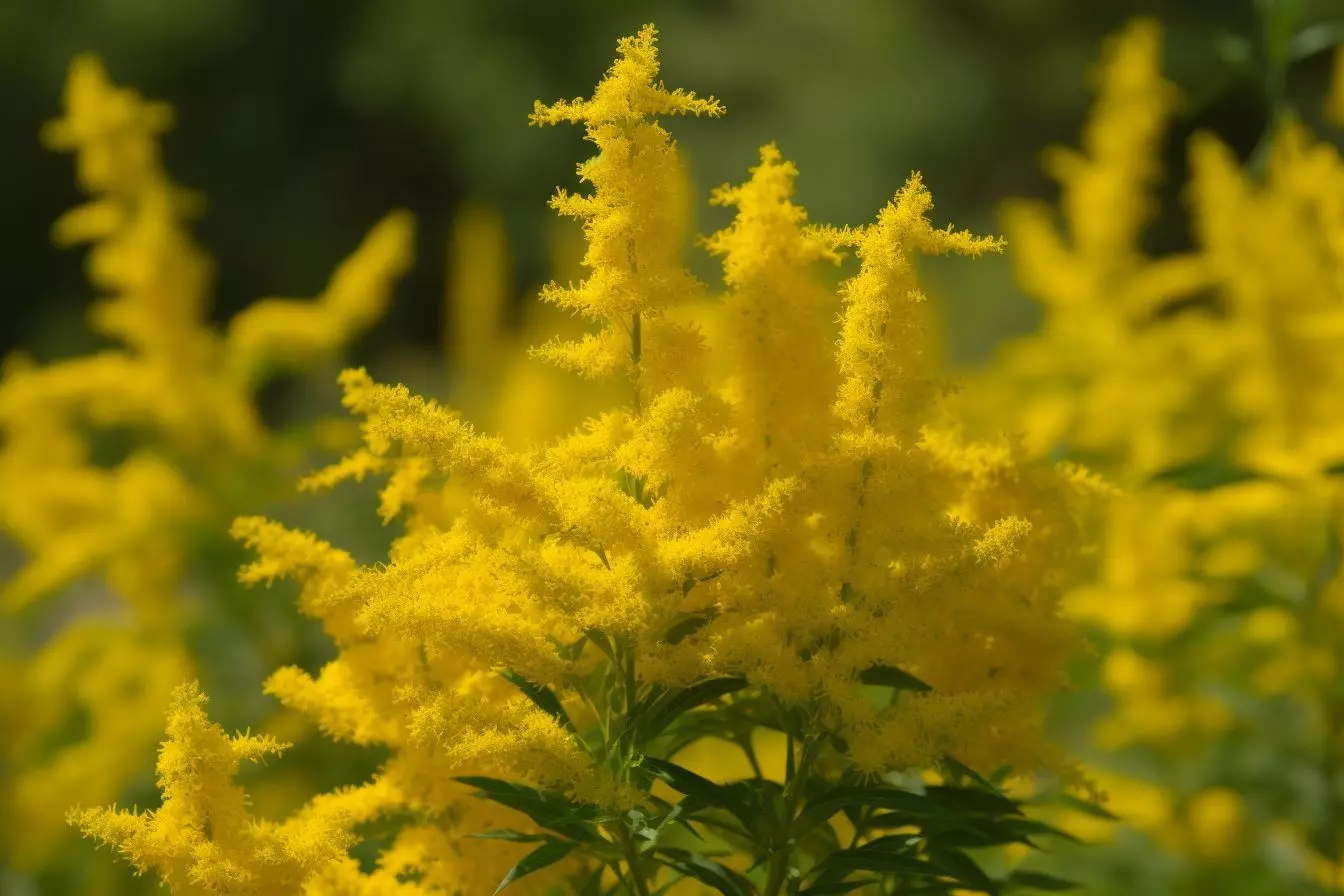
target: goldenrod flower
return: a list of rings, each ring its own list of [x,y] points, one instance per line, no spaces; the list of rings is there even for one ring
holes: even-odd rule
[[[339,654],[319,670],[279,669],[266,689],[338,739],[389,751],[376,780],[317,800],[283,824],[249,819],[232,778],[239,758],[273,749],[271,743],[225,736],[205,720],[197,690],[180,692],[160,765],[165,809],[145,814],[83,812],[74,821],[172,884],[249,892],[438,892],[435,874],[475,866],[477,845],[460,837],[472,784],[509,806],[530,806],[533,823],[498,836],[540,842],[539,855],[620,866],[636,881],[647,874],[625,822],[651,810],[653,773],[700,732],[676,724],[685,711],[736,694],[726,709],[750,713],[749,726],[786,729],[786,788],[802,788],[800,774],[835,783],[956,759],[972,768],[1070,766],[1041,733],[1037,699],[1063,685],[1064,662],[1078,641],[1058,605],[1087,554],[1079,520],[1107,490],[1074,467],[1032,463],[1013,439],[973,440],[942,401],[948,390],[929,360],[916,262],[920,255],[999,251],[1002,241],[931,224],[931,193],[915,173],[867,227],[813,227],[792,199],[796,169],[768,144],[745,184],[717,189],[712,201],[735,208],[735,221],[703,242],[726,271],[713,341],[694,324],[710,291],[684,268],[681,159],[658,115],[723,113],[719,103],[661,85],[652,25],[618,44],[619,58],[589,98],[535,106],[534,123],[580,122],[599,153],[578,167],[591,194],[557,193],[552,207],[583,222],[586,280],[543,288],[541,300],[581,314],[598,328],[578,341],[548,341],[536,355],[589,377],[625,378],[629,398],[556,440],[519,449],[478,429],[455,410],[352,368],[341,375],[345,406],[361,419],[362,448],[304,480],[306,489],[382,474],[381,515],[406,521],[385,562],[364,566],[317,536],[251,516],[237,519],[232,533],[258,554],[241,580],[297,579],[302,611],[320,620]],[[354,824],[382,812],[414,815],[371,874],[357,872],[344,854]],[[851,249],[858,266],[836,289],[826,286],[815,266],[840,263]],[[766,893],[783,891],[790,842],[772,853]],[[400,254],[368,249],[373,270],[400,268]],[[568,807],[557,821],[526,800]],[[395,883],[390,869],[414,869],[418,883]],[[267,338],[237,335],[233,346],[271,345]]]

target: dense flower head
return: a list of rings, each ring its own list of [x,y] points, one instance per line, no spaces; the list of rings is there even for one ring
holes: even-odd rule
[[[310,877],[338,873],[332,866],[352,863],[344,852],[355,840],[350,828],[396,803],[397,794],[381,781],[318,797],[288,820],[278,823],[254,818],[248,810],[245,792],[233,780],[242,761],[258,762],[285,749],[271,737],[241,734],[230,737],[207,719],[203,707],[205,699],[195,685],[183,685],[175,693],[167,728],[168,739],[160,750],[157,769],[164,802],[159,809],[142,812],[111,809],[76,810],[71,817],[92,836],[112,844],[136,865],[156,867],[165,883],[180,893],[288,894],[304,892]]]
[[[534,124],[584,123],[586,139],[596,145],[600,153],[578,166],[579,178],[594,187],[589,196],[559,190],[550,205],[560,214],[581,220],[588,246],[583,262],[590,276],[576,286],[549,285],[542,291],[541,300],[578,312],[603,326],[578,342],[553,341],[537,350],[542,357],[591,377],[633,372],[646,378],[662,376],[656,359],[665,348],[675,350],[694,335],[662,317],[665,312],[702,289],[681,263],[685,234],[680,195],[686,191],[681,166],[672,138],[653,116],[670,114],[721,115],[724,110],[717,102],[680,90],[668,91],[655,80],[659,68],[654,29],[650,26],[619,43],[617,60],[590,99],[563,100],[549,106],[538,101],[530,118]]]
[[[301,610],[320,621],[339,653],[319,670],[280,668],[265,689],[337,739],[389,751],[377,778],[276,824],[249,818],[232,777],[239,761],[272,745],[224,735],[206,722],[197,690],[179,692],[160,766],[165,808],[147,813],[84,812],[75,822],[176,886],[213,886],[226,892],[453,893],[429,860],[490,868],[488,847],[461,838],[472,826],[473,786],[511,807],[524,798],[570,807],[558,823],[529,802],[531,819],[606,857],[619,841],[590,832],[593,818],[637,818],[652,803],[650,769],[707,733],[680,720],[736,717],[805,741],[805,759],[837,782],[953,760],[977,769],[1069,767],[1041,734],[1036,700],[1059,687],[1077,636],[1057,604],[1088,556],[1079,524],[1108,490],[1076,467],[1032,463],[1013,439],[974,440],[944,406],[948,388],[930,362],[916,262],[920,255],[998,251],[1002,241],[931,225],[932,196],[916,173],[866,227],[814,227],[792,197],[796,169],[770,144],[744,184],[718,188],[712,201],[735,209],[735,220],[703,243],[724,265],[724,290],[717,300],[685,269],[679,194],[685,182],[676,146],[657,115],[723,112],[717,102],[661,86],[652,26],[627,39],[592,98],[536,106],[534,123],[581,122],[599,153],[578,168],[591,194],[558,193],[552,207],[583,222],[588,277],[576,286],[546,286],[541,299],[581,314],[600,329],[576,342],[550,341],[535,354],[586,375],[627,378],[630,398],[553,441],[518,448],[479,430],[454,409],[353,368],[340,375],[346,407],[361,420],[363,447],[303,481],[310,490],[381,475],[380,515],[405,523],[386,561],[367,566],[315,535],[252,516],[236,520],[233,531],[259,558],[240,573],[246,583],[298,580]],[[379,813],[412,818],[369,875],[342,858],[352,823]],[[559,860],[574,847],[524,821],[498,838],[541,843]],[[836,288],[816,268],[840,263],[851,250],[857,266]],[[414,866],[413,881],[384,872]]]

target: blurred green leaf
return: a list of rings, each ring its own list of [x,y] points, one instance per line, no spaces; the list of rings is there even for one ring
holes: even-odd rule
[[[496,888],[493,893],[497,894],[518,880],[535,872],[541,870],[566,858],[579,844],[566,841],[551,841],[539,847],[517,863]]]

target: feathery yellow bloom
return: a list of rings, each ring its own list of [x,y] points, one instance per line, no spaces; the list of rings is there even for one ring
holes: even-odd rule
[[[194,684],[177,690],[168,721],[168,739],[161,749],[157,766],[160,787],[164,794],[163,807],[143,812],[109,809],[75,810],[70,819],[88,835],[111,844],[141,872],[155,870],[176,893],[220,892],[274,896],[303,893],[310,877],[344,856],[346,849],[356,841],[351,828],[399,804],[401,799],[394,787],[378,782],[317,797],[294,816],[280,824],[257,819],[248,812],[245,791],[233,781],[243,761],[258,761],[285,748],[267,736],[227,735],[204,715],[205,698]]]
[[[443,761],[484,764],[508,775],[557,764],[547,783],[592,795],[592,772],[554,721],[493,705],[499,716],[488,724],[461,689],[476,676],[504,666],[568,695],[594,660],[564,648],[599,634],[631,652],[637,689],[735,674],[799,701],[817,701],[824,724],[844,733],[864,768],[929,762],[977,728],[1002,733],[982,749],[1028,763],[1058,758],[1035,738],[1031,700],[1059,684],[1060,664],[1074,643],[1055,606],[1079,547],[1075,513],[1097,490],[1079,489],[1074,469],[1025,471],[1014,445],[979,445],[947,429],[939,384],[924,357],[915,255],[996,251],[1001,241],[930,225],[930,193],[916,174],[870,226],[846,231],[811,227],[791,198],[796,170],[768,145],[747,184],[717,190],[713,201],[737,208],[733,224],[704,241],[725,267],[725,347],[706,342],[672,313],[697,302],[703,288],[686,274],[663,194],[680,178],[670,138],[650,116],[672,112],[719,113],[718,105],[657,86],[652,29],[620,44],[621,57],[591,99],[537,107],[534,122],[581,121],[601,152],[580,170],[596,189],[589,198],[561,194],[554,205],[583,219],[591,277],[577,288],[548,287],[542,298],[581,311],[605,327],[584,344],[607,352],[640,383],[636,406],[591,420],[571,438],[524,452],[512,451],[444,407],[350,370],[342,376],[347,408],[362,416],[366,449],[308,481],[314,485],[390,470],[391,507],[427,507],[446,481],[466,499],[450,517],[414,513],[388,564],[356,572],[312,607],[352,613],[347,652],[395,642],[415,646],[431,665],[405,665],[405,727],[357,718],[385,705],[351,659],[340,659],[314,681],[294,670],[272,680],[274,690],[304,704],[329,729],[360,740],[409,729],[422,746],[429,730]],[[935,693],[876,712],[860,691],[861,671],[896,664],[930,680]],[[666,374],[651,378],[647,336],[660,321],[684,333],[695,351],[665,356]],[[813,266],[838,262],[848,246],[858,255],[859,269],[836,291],[824,286]],[[671,644],[661,636],[685,614],[705,613],[704,624]],[[889,730],[917,708],[916,736],[893,739]],[[451,657],[460,677],[436,680],[432,665]],[[697,360],[708,351],[727,351],[718,367]],[[986,606],[980,596],[997,591],[1015,596]],[[270,571],[267,538],[253,540]],[[573,360],[574,347],[540,354]]]
[[[279,825],[251,820],[236,834],[242,795],[232,783],[235,744],[205,722],[194,690],[180,695],[165,749],[165,809],[139,817],[96,812],[79,817],[83,827],[171,882],[331,892],[380,892],[393,868],[415,868],[420,887],[474,861],[473,845],[456,834],[466,795],[456,777],[569,806],[559,833],[579,824],[585,854],[639,864],[627,820],[645,817],[656,764],[703,734],[680,721],[742,710],[752,727],[786,727],[825,782],[942,762],[949,754],[986,771],[999,766],[1068,768],[1042,734],[1037,700],[1059,687],[1077,634],[1059,612],[1062,595],[1088,557],[1079,522],[1105,490],[1075,468],[1033,463],[1015,440],[974,441],[958,425],[927,352],[917,257],[998,251],[1001,241],[931,224],[932,197],[916,173],[867,226],[843,230],[810,225],[792,197],[796,169],[768,144],[745,184],[717,189],[712,201],[735,208],[735,221],[703,242],[723,263],[725,288],[716,310],[705,311],[708,290],[684,266],[684,171],[658,115],[722,113],[718,103],[661,85],[652,26],[618,44],[619,58],[589,98],[535,106],[533,123],[580,122],[599,153],[578,168],[591,194],[558,193],[551,206],[583,224],[587,280],[542,288],[542,300],[595,322],[599,332],[546,344],[535,354],[586,375],[624,374],[634,385],[633,400],[578,424],[572,435],[522,448],[480,431],[458,411],[352,368],[341,375],[345,406],[360,419],[363,447],[304,481],[308,489],[386,473],[380,512],[405,521],[384,562],[364,566],[316,536],[253,517],[239,518],[232,532],[259,555],[240,575],[248,583],[285,575],[301,583],[300,608],[321,620],[338,653],[316,673],[290,666],[273,674],[266,689],[337,739],[389,751],[376,780],[335,799],[350,812],[318,820],[310,809]],[[370,874],[355,871],[344,855],[356,806],[368,817],[393,807],[417,813]],[[818,274],[852,248],[858,267],[835,289]],[[232,813],[226,826],[199,821],[213,812]],[[176,772],[193,755],[200,780]],[[695,322],[717,315],[712,335]]]

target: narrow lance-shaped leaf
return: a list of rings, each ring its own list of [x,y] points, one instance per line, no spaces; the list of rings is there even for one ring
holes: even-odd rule
[[[927,787],[925,793],[926,797],[940,804],[951,808],[994,815],[1022,815],[1021,810],[1015,802],[995,792],[991,792],[978,788],[955,787],[939,785]]]
[[[576,729],[558,697],[549,687],[534,682],[511,669],[505,669],[498,672],[501,676],[517,687],[539,708],[555,719],[557,723],[572,733],[576,733]]]
[[[834,853],[813,867],[810,874],[814,876],[818,884],[838,881],[852,874],[863,872],[918,878],[935,878],[946,875],[945,871],[919,858],[905,845],[911,838],[905,837],[885,837],[856,848],[846,849]]]
[[[500,840],[510,842],[530,843],[545,842],[552,842],[554,838],[543,835],[526,833],[510,829],[497,829],[488,831],[466,834],[469,839],[479,839]]]
[[[508,873],[493,892],[497,894],[521,878],[554,864],[565,858],[579,845],[573,842],[563,841],[551,841],[539,847],[519,861]]]
[[[824,792],[806,805],[798,823],[798,830],[805,830],[816,824],[824,823],[837,813],[850,808],[867,808],[899,812],[917,819],[941,819],[951,821],[961,821],[962,814],[915,792],[886,787],[838,786]]]
[[[1013,871],[1004,882],[1008,889],[1015,891],[1020,890],[1041,890],[1053,892],[1058,892],[1081,889],[1081,885],[1076,882],[1054,876],[1046,873],[1026,870]]]
[[[955,775],[959,775],[968,778],[989,792],[997,794],[1001,793],[1000,789],[991,781],[980,774],[951,755],[942,757],[942,764]]]
[[[1119,817],[1102,806],[1094,802],[1082,799],[1070,794],[1063,794],[1058,797],[1058,801],[1066,806],[1096,818],[1111,821],[1120,821]]]
[[[980,867],[975,861],[962,851],[954,849],[936,849],[931,851],[929,857],[932,863],[967,888],[977,890],[993,896],[998,893],[998,886]]]
[[[686,688],[677,689],[661,693],[646,705],[638,707],[636,711],[636,720],[632,728],[637,742],[644,742],[657,736],[681,715],[695,708],[741,690],[749,685],[745,678],[733,676],[711,679]]]
[[[918,692],[928,692],[933,690],[932,686],[905,671],[893,666],[874,666],[862,671],[859,676],[861,683],[866,685],[891,687],[901,690],[908,690]]]
[[[528,786],[482,776],[465,776],[454,779],[478,790],[478,796],[489,799],[524,813],[539,825],[576,840],[594,842],[600,839],[593,824],[598,810],[593,806],[576,803],[559,794],[541,791]]]
[[[798,892],[798,896],[838,896],[852,892],[861,888],[874,885],[880,882],[876,877],[867,879],[829,882],[804,888]]]
[[[683,875],[707,885],[725,896],[756,896],[756,890],[747,878],[710,858],[681,849],[665,848],[657,850],[656,856],[662,863]]]
[[[1209,491],[1226,486],[1248,481],[1267,478],[1264,473],[1230,462],[1214,458],[1198,460],[1175,465],[1160,471],[1151,477],[1150,484],[1163,484],[1190,491]]]
[[[675,645],[703,628],[713,620],[716,614],[712,612],[702,612],[704,613],[689,614],[680,619],[668,628],[661,639],[664,644]]]

